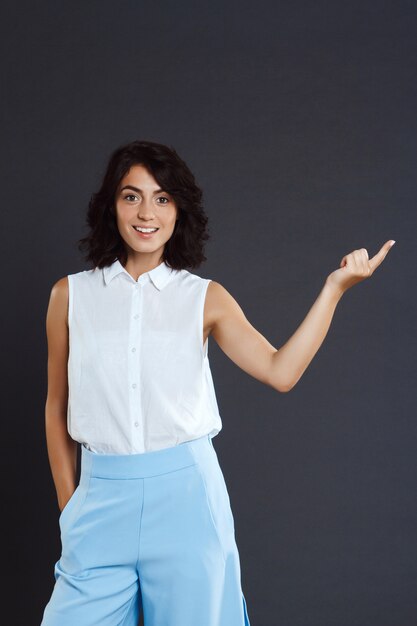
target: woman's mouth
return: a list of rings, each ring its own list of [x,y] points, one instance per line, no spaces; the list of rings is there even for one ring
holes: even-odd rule
[[[147,228],[143,227],[133,226],[132,227],[140,238],[145,239],[150,239],[159,229],[160,228],[152,227]]]

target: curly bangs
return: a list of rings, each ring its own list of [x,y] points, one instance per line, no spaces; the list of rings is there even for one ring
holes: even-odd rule
[[[208,227],[208,219],[202,204],[202,190],[197,186],[194,176],[186,164],[173,148],[159,143],[138,140],[117,148],[111,155],[100,189],[90,197],[86,219],[89,230],[87,235],[78,241],[78,250],[85,251],[84,260],[99,268],[109,265],[117,258],[124,266],[127,261],[127,250],[117,227],[115,203],[116,195],[120,182],[133,165],[143,165],[153,176],[161,188],[172,196],[178,208],[178,217],[172,235],[165,245],[162,259],[173,269],[197,268],[205,259],[204,250],[205,243],[210,237]]]

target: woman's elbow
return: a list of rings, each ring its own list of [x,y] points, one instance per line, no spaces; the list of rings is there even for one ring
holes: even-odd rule
[[[271,387],[276,391],[283,393],[286,393],[290,391],[295,385],[295,383],[287,382],[283,381],[269,380],[267,384]]]

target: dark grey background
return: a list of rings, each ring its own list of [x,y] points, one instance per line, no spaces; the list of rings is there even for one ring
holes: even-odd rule
[[[86,268],[75,245],[84,232],[84,215],[90,195],[97,188],[112,149],[137,138],[172,144],[193,170],[204,191],[212,238],[207,248],[208,262],[195,273],[221,282],[237,300],[253,325],[278,349],[303,321],[328,275],[347,253],[364,246],[372,257],[389,238],[398,241],[374,275],[343,295],[323,345],[295,388],[288,395],[275,392],[238,369],[210,338],[209,353],[224,428],[214,442],[229,489],[241,558],[242,582],[252,626],[415,626],[417,622],[416,365],[416,3],[412,1],[208,2],[3,2],[1,35],[2,101],[2,292],[3,472],[4,514],[8,527],[3,565],[7,586],[3,610],[12,609],[7,625],[38,625],[53,587],[53,565],[59,556],[58,508],[47,458],[44,425],[47,362],[45,318],[51,285],[64,275]]]

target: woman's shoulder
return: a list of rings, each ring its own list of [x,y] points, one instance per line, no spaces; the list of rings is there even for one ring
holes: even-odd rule
[[[82,270],[62,277],[56,280],[53,284],[51,289],[58,292],[68,292],[69,286],[69,282],[74,279],[81,278],[87,278],[95,270]]]
[[[227,288],[220,282],[210,279],[206,294],[206,308],[208,316],[214,320],[222,316],[224,316],[237,310],[241,311],[241,308],[237,301]]]
[[[51,295],[57,297],[62,297],[68,294],[68,276],[64,276],[55,281],[52,285],[51,290]]]
[[[206,295],[206,302],[215,304],[223,302],[231,297],[231,295],[225,287],[219,282],[209,277],[204,277],[187,270],[182,270],[180,274],[183,280],[189,282],[193,283],[198,287],[205,291]]]
[[[194,283],[199,285],[203,285],[212,281],[212,279],[207,277],[201,276],[198,274],[186,269],[183,269],[177,272],[177,276],[184,281]]]
[[[69,293],[74,280],[89,280],[95,270],[91,269],[92,270],[84,270],[67,275],[55,280],[51,287],[51,298],[60,300],[61,301],[68,301]]]
[[[67,322],[67,313],[69,298],[68,278],[65,276],[54,282],[51,288],[48,307],[48,315],[47,313],[48,320],[59,320],[65,318]]]

